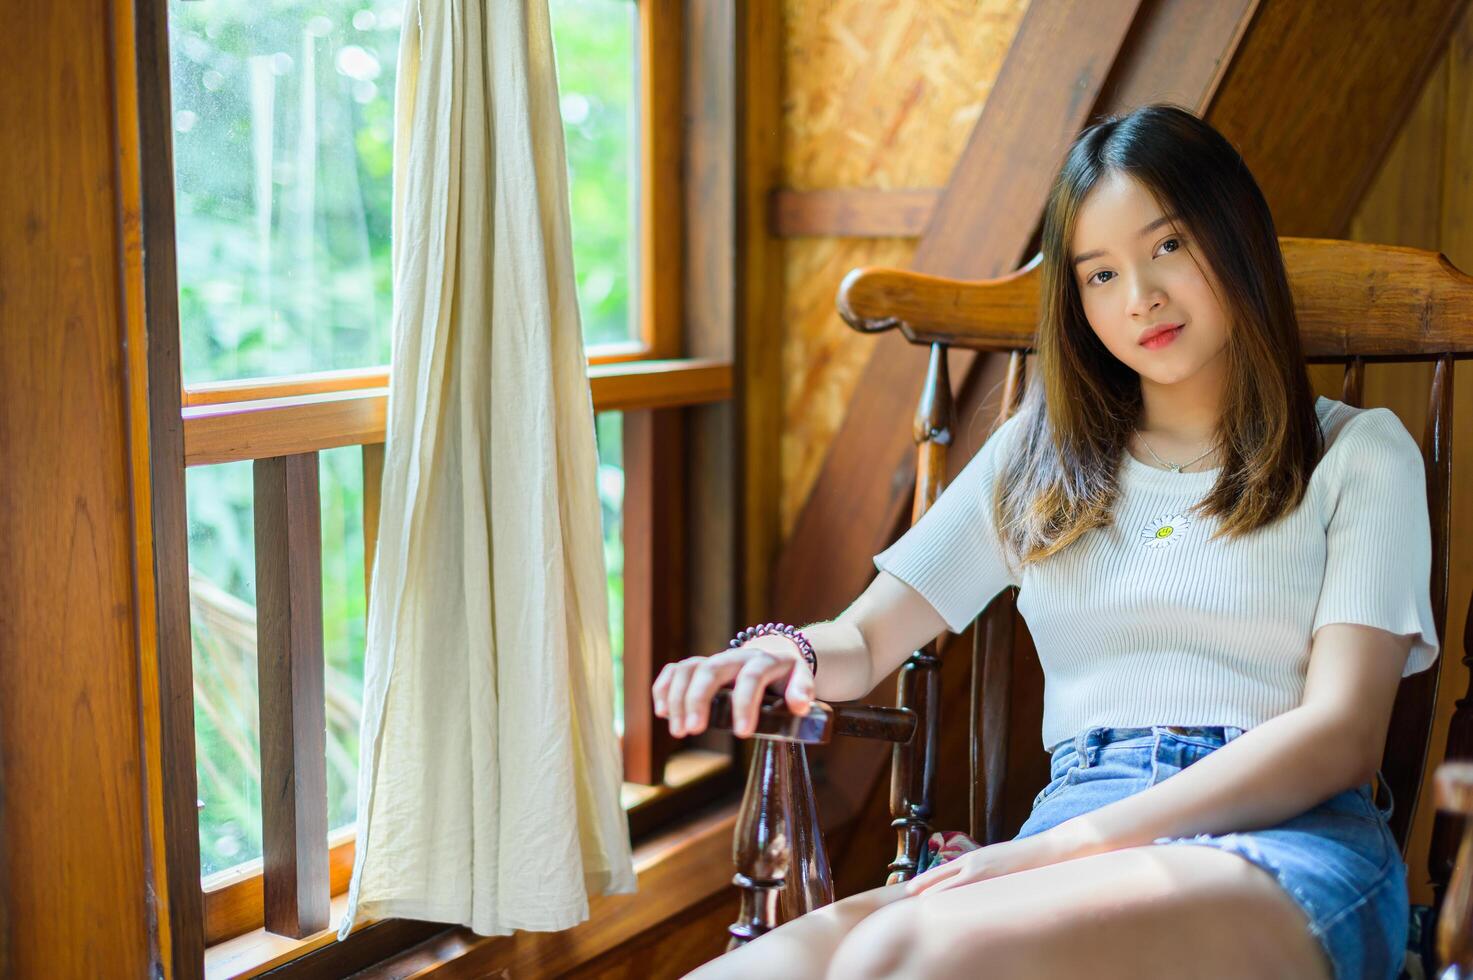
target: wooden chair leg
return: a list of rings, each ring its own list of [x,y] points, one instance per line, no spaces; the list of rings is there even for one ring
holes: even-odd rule
[[[734,840],[734,859],[737,869],[733,882],[741,891],[741,903],[737,921],[729,927],[730,939],[727,950],[734,949],[772,929],[777,923],[778,902],[792,861],[788,814],[788,758],[780,744],[770,739],[756,738]]]
[[[813,788],[804,744],[781,742],[778,750],[786,756],[790,800],[789,817],[791,824],[792,858],[781,902],[784,922],[833,902],[833,881],[819,823]]]
[[[793,918],[833,902],[832,877],[821,834],[804,745],[790,741],[756,738],[734,843],[735,885],[742,891],[738,920],[728,928],[731,937],[727,949],[733,949],[777,926],[780,901],[784,920]]]

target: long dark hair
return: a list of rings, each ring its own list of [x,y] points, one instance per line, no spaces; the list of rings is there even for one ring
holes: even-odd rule
[[[1245,534],[1293,510],[1301,500],[1323,447],[1288,280],[1269,207],[1238,151],[1218,132],[1188,110],[1172,104],[1148,104],[1089,126],[1072,144],[1050,191],[1043,223],[1040,312],[1033,369],[1016,422],[1022,429],[1000,473],[993,502],[999,530],[1012,553],[1025,564],[1055,553],[1092,528],[1107,526],[1119,491],[1119,465],[1142,406],[1139,376],[1107,350],[1087,322],[1069,256],[1076,217],[1085,197],[1106,175],[1121,174],[1141,182],[1167,213],[1177,213],[1197,255],[1215,272],[1224,294],[1218,297],[1228,319],[1227,380],[1216,444],[1223,465],[1213,489],[1193,510],[1222,518],[1215,536]]]

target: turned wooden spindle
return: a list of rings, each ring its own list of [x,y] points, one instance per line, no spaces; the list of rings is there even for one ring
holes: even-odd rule
[[[788,813],[788,758],[774,739],[756,738],[754,744],[747,782],[734,839],[733,857],[738,870],[733,879],[741,894],[741,903],[737,922],[729,927],[730,939],[727,949],[733,949],[769,931],[778,924],[778,900],[791,863],[791,843]]]
[[[782,893],[781,909],[784,922],[831,903],[833,899],[833,879],[820,827],[805,745],[793,742],[779,742],[778,749],[786,755],[786,772],[789,783],[789,805],[788,812],[791,846],[789,869]]]
[[[930,831],[934,807],[934,787],[940,729],[939,645],[935,640],[913,654],[902,667],[898,680],[898,707],[913,711],[920,720],[919,738],[894,746],[892,760],[891,805],[892,826],[897,832],[897,853],[888,867],[887,885],[913,878]],[[947,347],[933,343],[923,392],[914,421],[914,436],[917,446],[917,479],[911,523],[915,524],[941,494],[946,474],[946,449],[951,441],[952,396],[947,367]]]

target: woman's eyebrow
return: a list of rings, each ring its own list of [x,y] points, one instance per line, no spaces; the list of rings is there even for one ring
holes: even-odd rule
[[[1137,237],[1143,237],[1163,225],[1178,219],[1179,214],[1171,213],[1160,217],[1149,223],[1140,230]],[[1076,266],[1083,262],[1087,261],[1105,254],[1106,250],[1098,249],[1079,254],[1073,260],[1072,264]]]

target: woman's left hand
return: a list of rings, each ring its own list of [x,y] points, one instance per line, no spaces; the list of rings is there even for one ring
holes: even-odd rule
[[[913,895],[952,888],[1017,872],[1046,866],[1081,856],[1083,850],[1066,835],[1055,832],[1057,828],[1032,836],[980,847],[920,874],[906,883],[906,895]]]

